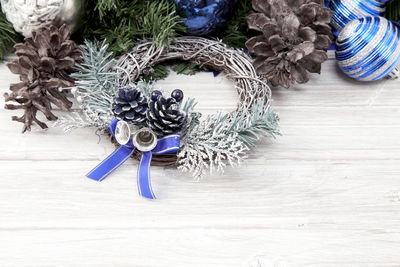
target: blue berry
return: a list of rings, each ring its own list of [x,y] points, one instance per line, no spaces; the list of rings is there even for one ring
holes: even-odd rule
[[[162,92],[158,90],[154,90],[151,95],[152,102],[153,101],[157,101],[159,96],[162,96]]]
[[[175,99],[177,102],[181,102],[182,101],[184,96],[183,91],[179,89],[175,89],[171,94],[171,97]]]

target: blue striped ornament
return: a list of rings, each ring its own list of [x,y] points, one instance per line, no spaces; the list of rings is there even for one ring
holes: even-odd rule
[[[399,27],[390,21],[382,17],[366,17],[354,20],[347,24],[344,29],[340,32],[336,42],[336,59],[341,70],[348,76],[361,81],[372,81],[381,79],[386,77],[399,78],[400,54],[400,36]]]
[[[368,16],[380,16],[384,14],[385,10],[385,4],[391,0],[330,0],[329,5],[330,9],[334,12],[332,19],[331,24],[334,29],[334,35],[337,36],[341,30],[345,27],[346,24],[355,19],[356,19]]]

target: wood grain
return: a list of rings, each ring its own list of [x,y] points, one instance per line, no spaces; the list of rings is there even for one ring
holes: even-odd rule
[[[155,201],[144,200],[137,195],[136,180],[136,163],[130,160],[101,184],[83,177],[87,171],[115,149],[107,137],[97,138],[94,129],[81,129],[64,135],[59,128],[20,134],[22,125],[11,121],[10,117],[14,112],[0,108],[0,266],[243,266],[400,266],[400,100],[399,81],[383,81],[372,83],[361,83],[350,80],[340,73],[332,59],[323,65],[322,76],[312,76],[310,83],[289,89],[274,89],[274,108],[280,115],[283,136],[274,141],[264,141],[250,155],[243,168],[227,169],[226,174],[213,174],[195,182],[190,176],[171,168],[151,167],[153,186],[159,199]],[[198,109],[207,115],[222,109],[228,111],[236,107],[237,95],[230,82],[222,75],[214,78],[211,73],[200,73],[194,76],[171,75],[168,79],[157,83],[157,87],[167,91],[177,88],[184,89],[186,96],[194,97],[199,101]],[[0,93],[6,92],[10,83],[19,79],[0,64]]]

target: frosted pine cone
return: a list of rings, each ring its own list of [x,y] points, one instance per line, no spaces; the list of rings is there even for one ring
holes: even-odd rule
[[[30,37],[32,34],[32,32],[42,27],[51,23],[56,17],[60,12],[62,6],[65,0],[43,0],[39,1],[15,0],[0,0],[1,4],[1,8],[6,15],[8,20],[13,24],[14,29],[18,32],[22,33],[26,37]]]
[[[118,90],[118,96],[114,98],[114,101],[112,105],[112,110],[115,116],[129,123],[137,124],[141,124],[145,122],[146,118],[146,113],[148,106],[147,98],[137,89],[130,87],[122,88]]]
[[[296,82],[301,83],[306,83],[309,79],[307,71],[313,73],[320,73],[321,67],[321,63],[327,60],[327,50],[331,44],[333,38],[329,24],[332,16],[332,12],[324,6],[324,0],[252,0],[253,9],[257,12],[250,12],[247,17],[249,28],[263,33],[251,38],[246,42],[246,46],[255,57],[253,64],[258,74],[262,77],[270,81],[273,86],[282,86],[288,88]]]
[[[150,128],[155,132],[158,137],[162,137],[171,134],[178,133],[183,130],[186,125],[186,118],[184,113],[179,110],[179,102],[183,99],[183,94],[181,90],[177,89],[172,92],[171,98],[164,98],[160,91],[153,91],[152,98],[149,104],[149,108],[147,114],[147,123]]]

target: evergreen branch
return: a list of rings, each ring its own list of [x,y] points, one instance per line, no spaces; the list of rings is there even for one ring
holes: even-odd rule
[[[178,169],[187,172],[191,172],[194,177],[199,178],[205,174],[206,174],[207,170],[211,173],[216,170],[218,172],[223,172],[227,164],[234,166],[239,165],[243,160],[248,149],[236,138],[237,134],[226,134],[227,125],[226,123],[228,116],[227,114],[218,113],[215,115],[209,116],[203,121],[187,133],[186,137],[183,142],[181,149],[178,153],[178,160],[179,164]]]
[[[232,121],[231,128],[228,132],[234,132],[238,134],[238,139],[242,142],[249,148],[255,147],[258,141],[263,138],[275,138],[276,135],[281,135],[278,129],[279,117],[274,111],[270,109],[266,110],[261,100],[255,103],[250,111],[246,110],[239,114],[236,114]]]
[[[18,42],[22,39],[20,35],[16,33],[12,25],[7,19],[4,13],[0,11],[0,60],[3,59],[4,55],[14,44]]]
[[[106,39],[109,44],[109,50],[118,55],[126,52],[135,45],[136,39],[151,39],[159,47],[170,44],[170,39],[177,35],[177,32],[183,32],[185,28],[181,25],[182,20],[176,13],[174,4],[168,0],[155,1],[147,0],[99,0],[95,1],[88,1],[86,13],[82,22],[83,27],[75,36],[82,36],[86,39]]]
[[[227,26],[218,36],[222,41],[230,46],[240,48],[245,48],[245,42],[253,35],[251,30],[249,30],[247,23],[246,17],[248,13],[252,10],[251,0],[240,0],[237,7],[235,12],[231,20],[227,22]]]
[[[181,61],[178,60],[174,61],[170,61],[163,63],[156,64],[156,65],[143,71],[142,79],[148,82],[164,79],[169,75],[171,69],[178,74],[189,75],[193,75],[199,72],[208,70],[208,68],[203,65],[198,64],[194,62],[186,61]]]
[[[230,114],[217,113],[216,115],[209,116],[203,121],[199,123],[197,117],[197,122],[193,126],[189,125],[189,128],[183,137],[181,143],[182,147],[178,155],[179,169],[183,171],[191,172],[195,177],[199,178],[206,173],[207,169],[211,172],[216,169],[219,172],[223,172],[226,165],[235,166],[240,165],[243,160],[246,156],[246,152],[256,145],[256,142],[265,137],[274,137],[280,134],[278,127],[279,116],[271,110],[266,109],[263,101],[259,101],[254,104],[252,110],[244,110]]]
[[[145,70],[142,76],[143,80],[144,80],[147,82],[155,81],[165,79],[168,75],[170,71],[168,65],[165,63],[161,63],[156,65],[151,68]],[[146,70],[146,74],[145,72]]]
[[[188,98],[184,104],[182,110],[184,112],[187,114],[190,114],[194,109],[197,104],[196,100],[192,98]]]
[[[386,8],[385,17],[390,20],[397,21],[395,22],[400,22],[400,0],[393,0],[389,2],[388,2],[386,6]]]
[[[101,20],[109,11],[113,11],[117,10],[117,5],[115,0],[98,0],[95,6],[94,10],[98,12],[99,13]]]
[[[74,112],[70,113],[63,113],[62,115],[58,116],[58,120],[53,123],[52,127],[57,127],[62,128],[65,132],[69,132],[75,129],[81,128],[94,127],[98,127],[97,123],[94,121],[89,117],[88,117],[86,113]]]
[[[76,65],[77,72],[71,75],[75,80],[75,87],[71,90],[76,98],[80,106],[81,114],[67,115],[60,116],[60,121],[53,126],[60,126],[66,131],[76,128],[94,126],[100,129],[106,129],[115,116],[111,109],[114,97],[117,93],[119,87],[118,80],[118,72],[114,70],[115,60],[111,52],[108,52],[108,45],[105,40],[104,42],[93,41],[95,42],[85,41],[85,45],[81,45],[82,55],[82,63]],[[150,97],[153,87],[151,84],[140,81],[134,86],[143,92],[146,97]]]
[[[149,99],[151,98],[151,95],[154,90],[154,87],[152,83],[148,83],[144,81],[140,81],[138,82],[137,82],[135,87],[137,87],[139,91],[141,91],[146,98]]]
[[[200,65],[194,62],[186,61],[182,61],[184,62],[179,62],[173,65],[172,68],[177,74],[192,75],[196,74],[198,72],[203,71],[207,71],[208,69],[208,68],[202,65]]]
[[[104,41],[101,43],[97,41],[91,42],[86,40],[84,45],[81,46],[82,52],[82,63],[76,65],[77,72],[76,72],[71,75],[75,80],[75,87],[72,91],[77,99],[86,118],[90,118],[99,128],[106,128],[112,118],[111,105],[118,88],[117,79],[117,73],[112,70],[113,65],[115,61],[111,54],[113,53],[107,51],[108,45]]]

